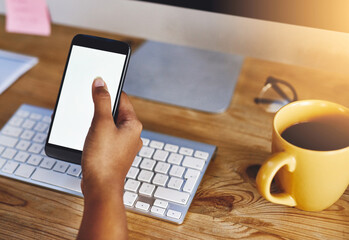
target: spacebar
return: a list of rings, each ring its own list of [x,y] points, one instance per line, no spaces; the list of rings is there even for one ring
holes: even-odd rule
[[[38,167],[32,176],[32,180],[34,180],[53,185],[81,193],[81,189],[80,184],[81,180],[78,178],[73,177],[68,175],[56,172],[39,168]]]

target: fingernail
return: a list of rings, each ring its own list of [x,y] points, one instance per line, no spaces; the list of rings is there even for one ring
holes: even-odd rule
[[[98,77],[94,79],[94,86],[97,87],[101,87],[105,86],[105,82],[101,79],[103,78]]]

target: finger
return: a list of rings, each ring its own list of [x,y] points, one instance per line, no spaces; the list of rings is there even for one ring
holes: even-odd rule
[[[105,82],[99,77],[97,77],[94,81],[92,87],[92,94],[94,105],[94,116],[93,121],[107,120],[114,119],[112,118],[111,105],[111,99]]]
[[[135,112],[133,107],[126,93],[124,92],[123,91],[120,98],[120,102],[118,110],[117,126],[121,127],[128,124],[133,122],[134,121],[138,121],[138,119]]]
[[[83,189],[84,189],[83,179],[82,177],[80,186],[83,194],[84,191]]]

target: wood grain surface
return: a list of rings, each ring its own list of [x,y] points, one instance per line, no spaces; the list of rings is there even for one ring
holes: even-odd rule
[[[324,70],[317,70],[254,59],[246,57],[230,107],[226,112],[219,114],[209,114],[144,100],[134,97],[130,97],[139,118],[146,129],[216,145],[218,149],[215,159],[209,166],[183,224],[179,226],[129,212],[127,213],[130,239],[349,239],[349,189],[332,207],[320,212],[306,212],[293,208],[270,203],[261,197],[256,188],[255,177],[260,165],[270,154],[272,114],[266,112],[252,101],[257,96],[268,76],[273,76],[287,81],[294,86],[300,99],[323,99],[333,101],[349,107],[349,76],[336,75]],[[37,56],[40,62],[0,96],[0,127],[2,127],[21,104],[26,103],[49,108],[54,107],[71,39],[77,32],[128,41],[134,49],[143,41],[129,37],[62,26],[53,25],[51,37],[44,37],[4,33],[4,17],[0,17],[0,48],[21,53]],[[82,216],[83,200],[80,198],[0,177],[0,239],[72,239],[76,237]]]

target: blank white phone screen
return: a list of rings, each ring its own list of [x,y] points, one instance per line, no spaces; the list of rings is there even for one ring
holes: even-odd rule
[[[94,106],[92,98],[92,85],[93,81],[96,77],[100,77],[106,82],[111,98],[112,106],[115,102],[116,96],[119,86],[126,57],[126,55],[111,52],[73,45],[71,52],[62,87],[61,92],[56,111],[48,143],[73,149],[82,151],[85,139],[91,123],[94,112]]]

